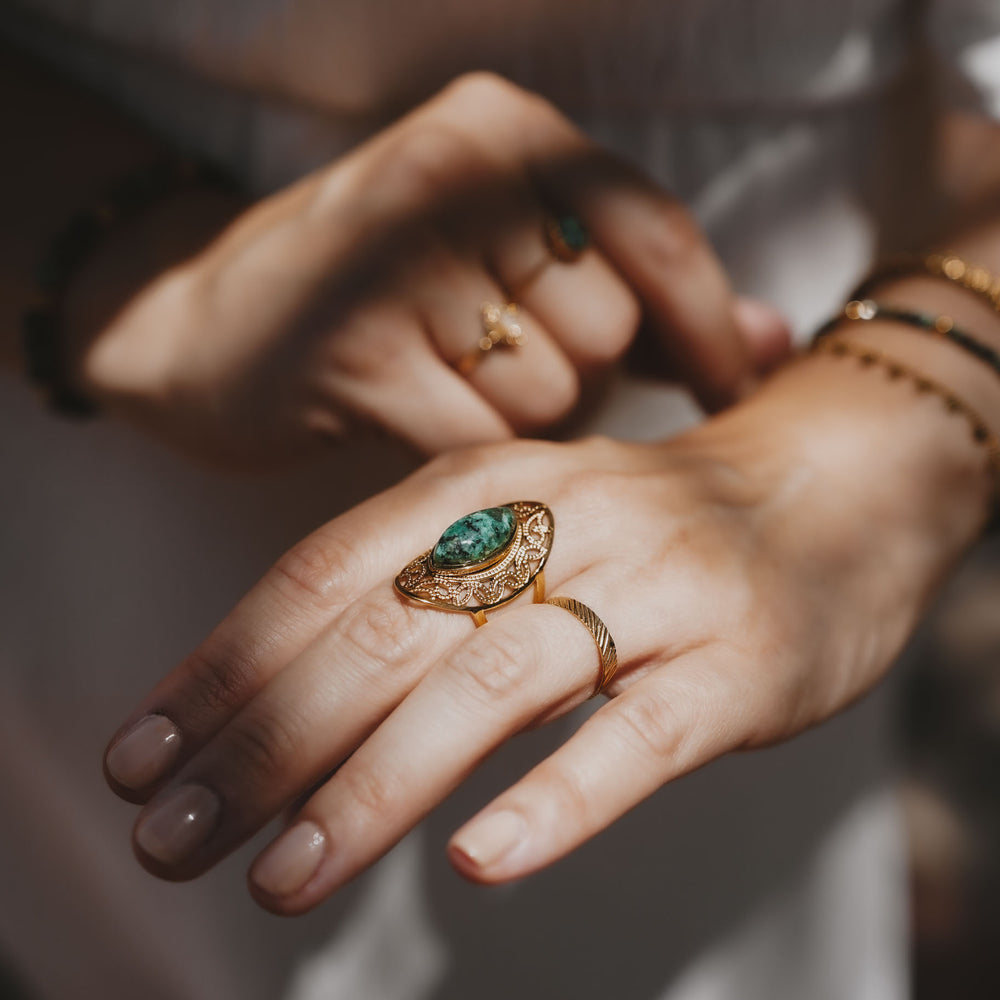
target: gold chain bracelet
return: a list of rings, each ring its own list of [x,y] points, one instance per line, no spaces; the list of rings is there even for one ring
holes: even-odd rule
[[[972,264],[959,255],[951,252],[935,252],[926,255],[906,254],[890,257],[879,263],[849,297],[853,300],[863,300],[869,298],[876,287],[889,279],[909,276],[922,273],[951,282],[981,298],[1000,315],[1000,278],[984,267]]]
[[[812,349],[813,353],[823,353],[838,357],[853,357],[865,367],[876,365],[883,369],[891,380],[903,378],[911,382],[920,394],[932,394],[940,398],[948,412],[962,416],[969,424],[973,441],[986,450],[988,468],[994,483],[994,505],[1000,515],[1000,436],[991,430],[977,410],[956,395],[948,388],[908,365],[881,351],[858,343],[842,339],[820,338],[813,343]]]

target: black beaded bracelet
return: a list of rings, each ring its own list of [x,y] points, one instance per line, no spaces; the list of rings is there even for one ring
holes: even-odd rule
[[[956,327],[951,317],[898,308],[882,305],[870,299],[859,300],[855,299],[847,303],[842,311],[822,326],[814,336],[814,342],[830,334],[845,321],[869,321],[880,320],[901,323],[946,338],[988,365],[1000,376],[1000,353],[969,334]]]
[[[189,187],[209,185],[236,191],[237,185],[231,177],[214,165],[201,160],[172,156],[166,156],[135,170],[116,181],[95,205],[76,214],[54,237],[40,260],[36,276],[38,290],[37,299],[22,315],[22,341],[27,377],[43,391],[51,408],[63,415],[79,418],[91,417],[98,411],[95,403],[73,386],[66,368],[62,330],[66,294],[74,275],[109,233],[119,225],[134,218],[156,203]]]

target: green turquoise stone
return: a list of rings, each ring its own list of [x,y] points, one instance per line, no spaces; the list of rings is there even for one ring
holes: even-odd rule
[[[514,512],[509,507],[494,507],[469,514],[455,522],[446,529],[432,550],[432,562],[437,568],[452,569],[465,567],[485,562],[500,553],[509,543],[515,534],[516,520]]]
[[[562,239],[571,250],[578,253],[586,249],[589,243],[589,235],[581,220],[574,215],[562,215],[557,218],[556,222]]]

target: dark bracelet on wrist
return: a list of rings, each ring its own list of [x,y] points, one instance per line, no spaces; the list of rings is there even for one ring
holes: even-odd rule
[[[903,324],[949,340],[989,367],[1000,377],[1000,353],[982,341],[957,327],[951,317],[884,305],[870,299],[848,301],[841,312],[825,323],[814,335],[814,341],[830,335],[845,322],[864,322],[880,320]]]
[[[50,408],[65,416],[83,419],[97,414],[97,405],[72,383],[66,364],[63,324],[66,295],[74,276],[110,232],[158,202],[191,187],[213,186],[235,191],[238,187],[235,180],[215,165],[202,160],[170,155],[131,171],[111,185],[96,204],[75,214],[50,242],[38,265],[36,301],[22,315],[22,346],[27,377],[43,392]]]

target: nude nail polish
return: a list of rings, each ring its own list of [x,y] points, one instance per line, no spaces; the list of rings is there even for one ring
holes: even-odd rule
[[[173,789],[154,800],[139,819],[134,834],[136,844],[153,859],[167,865],[173,865],[185,861],[205,842],[215,829],[221,810],[220,800],[212,791],[202,785],[188,784]]]
[[[504,809],[484,816],[475,820],[457,834],[451,844],[452,849],[458,851],[478,868],[489,868],[508,854],[524,841],[528,825],[520,813]]]
[[[108,752],[105,761],[108,772],[118,783],[127,788],[137,790],[148,786],[163,776],[177,759],[181,746],[181,734],[176,725],[164,715],[149,715],[138,721]]]
[[[255,885],[270,896],[281,897],[291,895],[305,886],[319,868],[324,856],[326,845],[326,836],[317,824],[304,820],[289,829],[258,857],[251,870],[250,876]]]

